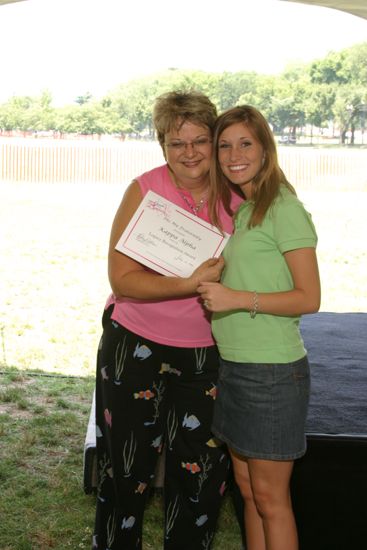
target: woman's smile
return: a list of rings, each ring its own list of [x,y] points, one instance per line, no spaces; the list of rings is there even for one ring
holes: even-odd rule
[[[253,180],[262,168],[263,158],[263,147],[250,130],[243,122],[232,124],[232,125],[223,130],[218,141],[218,159],[222,170],[225,176],[234,184],[239,185],[247,197],[249,196],[251,184]]]
[[[228,168],[231,172],[238,172],[244,170],[246,170],[248,166],[248,164],[242,164],[240,165],[229,165]]]

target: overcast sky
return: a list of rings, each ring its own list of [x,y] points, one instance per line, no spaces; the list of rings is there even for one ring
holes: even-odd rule
[[[218,72],[226,71],[253,70],[259,73],[278,74],[291,62],[306,62],[323,57],[331,50],[336,51],[367,40],[367,20],[335,10],[276,0],[28,0],[0,7],[0,101],[4,101],[13,95],[37,95],[44,89],[50,89],[57,104],[74,101],[76,97],[89,91],[98,98],[120,83],[130,79],[172,67]]]

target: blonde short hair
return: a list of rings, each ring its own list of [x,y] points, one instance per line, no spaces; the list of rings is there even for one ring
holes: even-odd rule
[[[158,96],[155,102],[153,113],[153,121],[159,143],[164,151],[165,134],[174,129],[179,129],[184,122],[188,121],[196,125],[207,128],[212,133],[217,115],[217,110],[215,106],[207,96],[197,91],[172,91]]]

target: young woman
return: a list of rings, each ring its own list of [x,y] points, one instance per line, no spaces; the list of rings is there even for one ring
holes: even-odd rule
[[[298,546],[296,526],[291,504],[289,484],[294,460],[305,453],[305,436],[304,431],[309,395],[309,365],[299,329],[300,315],[317,311],[320,304],[320,284],[315,250],[317,238],[313,223],[278,165],[275,142],[271,130],[262,114],[250,105],[232,108],[218,117],[214,130],[211,207],[213,219],[217,216],[216,204],[228,201],[232,188],[240,189],[246,199],[236,214],[234,232],[224,251],[225,267],[220,282],[203,282],[198,288],[207,309],[213,313],[212,327],[221,357],[218,391],[214,415],[213,432],[229,446],[235,477],[245,501],[245,525],[248,550],[296,550]]]
[[[219,361],[218,352],[211,333],[210,319],[196,290],[200,280],[219,281],[223,260],[208,260],[188,278],[162,276],[114,249],[117,242],[146,193],[152,190],[202,219],[209,221],[207,198],[210,184],[209,171],[212,152],[212,131],[216,117],[216,108],[207,97],[199,93],[170,92],[157,99],[154,110],[154,125],[167,163],[137,177],[128,188],[118,209],[112,226],[109,255],[109,276],[112,292],[107,302],[103,320],[104,329],[97,357],[96,411],[98,481],[97,506],[93,548],[100,550],[134,550],[142,548],[142,530],[144,507],[159,455],[165,445],[165,531],[164,548],[172,550],[199,550],[210,549],[227,477],[229,464],[226,453],[212,436],[211,425]],[[226,202],[227,211],[220,205],[218,218],[227,232],[232,232],[232,211],[244,200],[234,194],[231,201]]]

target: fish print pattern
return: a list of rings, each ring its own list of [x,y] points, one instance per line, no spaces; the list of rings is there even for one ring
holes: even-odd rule
[[[96,413],[97,466],[98,474],[97,505],[95,532],[93,536],[93,550],[119,550],[123,548],[141,548],[143,515],[147,492],[154,478],[158,456],[164,451],[166,464],[178,464],[174,475],[191,489],[186,497],[178,491],[176,483],[171,486],[168,478],[166,488],[164,550],[175,550],[177,544],[189,536],[188,547],[193,550],[209,549],[213,539],[220,503],[225,492],[229,461],[225,457],[220,443],[210,432],[210,411],[216,398],[217,355],[207,348],[177,349],[172,348],[166,357],[162,357],[162,346],[147,342],[112,321],[100,341],[97,364]],[[119,486],[120,503],[116,499],[115,486]],[[192,443],[187,446],[181,443],[186,440]]]

